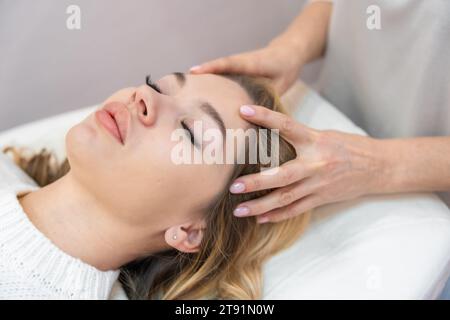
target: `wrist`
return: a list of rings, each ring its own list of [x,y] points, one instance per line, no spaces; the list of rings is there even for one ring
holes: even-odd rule
[[[268,47],[271,48],[277,48],[278,50],[282,50],[288,53],[288,54],[298,67],[301,68],[307,61],[305,46],[302,40],[297,37],[294,37],[287,34],[282,34],[269,42]]]
[[[400,162],[393,157],[397,152],[393,152],[393,147],[389,140],[375,139],[371,138],[372,148],[374,156],[373,159],[373,166],[375,169],[373,183],[371,187],[371,194],[385,194],[397,192],[397,188],[400,179],[397,164]]]

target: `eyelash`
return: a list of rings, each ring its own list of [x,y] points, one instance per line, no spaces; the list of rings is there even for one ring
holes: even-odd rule
[[[198,147],[198,143],[195,140],[194,136],[192,132],[186,124],[185,121],[181,121],[181,125],[183,129],[187,131],[186,134],[190,138],[191,142],[194,146]]]
[[[146,77],[146,84],[153,89],[159,93],[162,94],[162,92],[159,86],[154,83],[151,79],[151,77],[152,76],[148,75]]]
[[[195,140],[194,136],[192,132],[186,124],[185,121],[181,121],[181,125],[183,129],[187,131],[186,134],[187,135],[188,135],[193,145],[198,147],[198,143]],[[147,74],[146,79],[146,84],[160,94],[162,94],[160,87],[151,80],[151,76]]]

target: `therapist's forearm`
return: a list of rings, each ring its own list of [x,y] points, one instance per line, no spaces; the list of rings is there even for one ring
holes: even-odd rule
[[[382,178],[374,193],[389,193],[404,192],[427,191],[443,191],[450,190],[450,137],[425,137],[423,138],[399,139],[377,140],[378,148],[383,164]]]
[[[332,10],[332,3],[318,1],[307,4],[297,17],[282,34],[272,40],[271,44],[281,44],[290,47],[297,57],[302,60],[302,64],[307,63],[323,55],[326,45],[328,31],[328,27]]]

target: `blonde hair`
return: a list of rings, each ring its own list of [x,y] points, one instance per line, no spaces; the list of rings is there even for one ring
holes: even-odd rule
[[[291,245],[305,229],[310,217],[310,212],[302,213],[291,219],[277,223],[258,224],[255,217],[237,218],[233,216],[233,210],[239,203],[265,195],[274,190],[266,190],[243,194],[232,194],[227,189],[237,177],[262,171],[262,164],[236,164],[225,190],[212,202],[205,215],[206,225],[199,252],[194,253],[184,253],[173,250],[164,251],[133,261],[122,267],[120,279],[130,299],[261,299],[263,288],[262,268],[264,263],[275,254]],[[23,151],[8,146],[3,152],[12,152],[16,163],[41,186],[51,183],[66,174],[71,169],[66,158],[61,165],[44,149],[40,152],[29,157],[23,156]],[[264,80],[246,76],[229,74],[224,76],[240,84],[246,91],[255,104],[264,106],[274,111],[285,112],[279,99],[267,85]],[[295,149],[280,136],[279,147],[279,161],[280,165],[296,157]],[[270,146],[270,135],[266,137]]]

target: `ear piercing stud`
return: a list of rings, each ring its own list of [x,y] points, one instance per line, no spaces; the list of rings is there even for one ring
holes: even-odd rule
[[[177,235],[175,235],[177,234],[173,235],[172,239],[175,240],[177,240]]]

